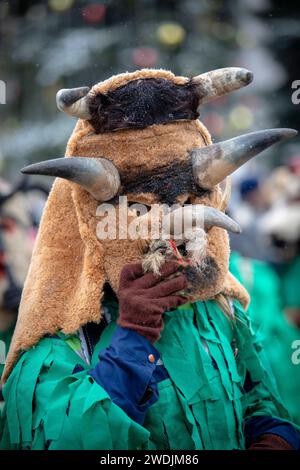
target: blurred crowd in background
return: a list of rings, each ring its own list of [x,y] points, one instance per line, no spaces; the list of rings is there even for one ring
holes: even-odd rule
[[[292,82],[299,79],[297,67],[300,61],[300,4],[291,1],[267,0],[121,0],[92,1],[75,0],[13,0],[0,2],[0,79],[6,84],[6,104],[0,105],[0,349],[0,364],[4,361],[16,321],[21,292],[39,222],[49,187],[46,181],[35,178],[22,180],[19,169],[29,163],[63,156],[67,140],[75,123],[56,109],[55,94],[61,88],[91,85],[117,73],[145,67],[170,69],[176,74],[191,76],[219,67],[242,66],[254,71],[254,83],[245,89],[222,98],[205,107],[201,119],[211,132],[214,142],[255,130],[274,127],[300,128],[300,108],[292,102]],[[266,152],[234,174],[229,214],[242,226],[243,234],[231,237],[231,270],[248,289],[252,299],[250,309],[254,328],[259,330],[262,345],[269,359],[284,401],[294,419],[300,424],[300,351],[300,290],[300,144],[298,138]]]

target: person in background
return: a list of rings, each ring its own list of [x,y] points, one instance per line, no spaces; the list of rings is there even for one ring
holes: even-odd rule
[[[268,194],[270,208],[261,218],[257,228],[262,244],[266,249],[267,262],[246,257],[234,250],[231,255],[230,270],[243,284],[247,289],[251,298],[249,312],[254,325],[259,331],[259,335],[277,382],[280,393],[284,403],[296,423],[300,424],[300,364],[298,358],[297,347],[300,343],[300,291],[299,287],[300,273],[300,186],[299,159],[294,158],[289,166],[275,168],[269,180],[264,183],[263,188],[264,194]]]
[[[243,236],[231,235],[231,246],[233,251],[237,251],[247,258],[253,258],[263,260],[265,259],[265,246],[263,246],[260,233],[258,229],[259,222],[268,207],[268,202],[265,195],[262,175],[256,174],[247,175],[236,185],[235,197],[229,207],[229,211],[233,218],[239,221],[243,231]]]
[[[0,377],[2,374],[6,357],[10,344],[16,322],[18,309],[21,297],[22,289],[29,265],[34,241],[36,234],[39,215],[39,211],[35,209],[39,203],[45,201],[44,197],[37,196],[36,189],[41,193],[47,194],[46,188],[35,186],[29,186],[26,180],[22,180],[20,184],[13,188],[10,184],[2,179],[0,182]],[[35,199],[36,203],[32,200]]]

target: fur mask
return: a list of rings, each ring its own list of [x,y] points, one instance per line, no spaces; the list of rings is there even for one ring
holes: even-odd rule
[[[210,100],[246,85],[252,80],[252,74],[244,69],[229,68],[206,73],[192,79],[176,76],[164,70],[143,70],[116,76],[93,87],[59,91],[57,98],[58,107],[69,114],[80,118],[68,143],[66,157],[29,166],[23,172],[57,176],[44,213],[27,280],[25,285],[18,323],[7,362],[5,376],[9,373],[19,351],[34,345],[45,333],[55,333],[58,329],[70,334],[87,322],[101,320],[100,303],[104,285],[107,281],[117,293],[120,271],[125,264],[144,260],[145,269],[156,269],[151,254],[157,259],[156,247],[151,240],[101,239],[97,238],[97,225],[103,218],[102,212],[96,209],[105,201],[118,209],[120,196],[127,196],[128,201],[142,203],[148,205],[156,204],[202,205],[203,234],[205,245],[199,266],[190,267],[190,254],[183,251],[180,255],[189,271],[191,300],[205,300],[214,298],[221,293],[237,298],[246,306],[249,299],[244,289],[228,272],[229,244],[226,229],[238,230],[237,225],[222,212],[225,204],[219,184],[237,168],[261,151],[274,143],[294,135],[293,130],[279,129],[257,132],[221,143],[212,145],[209,133],[199,120],[199,106]],[[185,242],[185,233],[177,247],[173,245],[175,256],[179,256],[180,248]],[[127,212],[129,222],[136,217],[130,207]],[[116,210],[116,227],[119,228],[119,210]]]

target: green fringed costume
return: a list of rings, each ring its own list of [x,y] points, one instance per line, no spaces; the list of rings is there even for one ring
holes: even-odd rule
[[[91,364],[87,364],[82,358],[79,336],[46,337],[35,347],[21,355],[4,388],[6,403],[2,418],[1,449],[219,449],[243,449],[245,445],[243,431],[244,420],[257,414],[288,418],[281,404],[271,375],[264,361],[263,354],[245,314],[238,303],[234,303],[235,319],[228,319],[213,300],[186,305],[171,312],[167,312],[164,317],[165,325],[161,339],[155,344],[171,377],[159,383],[159,400],[148,410],[143,427],[133,421],[117,406],[113,403],[108,395],[86,372],[98,361],[98,352],[109,345],[111,337],[116,326],[117,305],[111,301],[108,305],[113,321],[105,328],[92,356]],[[247,370],[251,378],[247,393],[244,388]],[[72,373],[77,364],[85,368],[80,373]],[[201,338],[205,339],[211,358],[205,350]]]
[[[260,341],[263,346],[266,356],[270,363],[271,368],[274,375],[284,404],[295,422],[300,425],[300,382],[299,365],[292,361],[293,350],[292,345],[300,339],[300,332],[298,328],[289,322],[283,311],[283,306],[299,307],[300,303],[299,275],[300,271],[300,256],[282,270],[282,277],[281,281],[275,272],[270,266],[263,262],[246,258],[235,252],[231,254],[230,265],[231,272],[244,284],[251,296],[251,302],[249,311],[253,324],[259,332]]]

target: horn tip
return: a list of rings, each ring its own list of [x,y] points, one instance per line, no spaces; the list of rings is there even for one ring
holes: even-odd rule
[[[295,129],[289,128],[285,128],[287,129],[283,129],[284,135],[287,139],[296,137],[298,133],[299,132]]]
[[[61,89],[57,92],[56,97],[56,103],[59,110],[64,111],[66,107],[70,106],[76,101],[85,96],[86,96],[90,89],[90,87],[85,86],[83,87],[79,87],[71,89]]]
[[[38,168],[37,165],[39,164],[31,164],[21,169],[20,172],[23,174],[30,175],[30,174],[34,175],[35,174],[39,174]]]
[[[253,80],[254,76],[252,72],[247,69],[241,69],[241,73],[240,78],[241,76],[241,81],[246,85],[250,84]]]
[[[31,165],[27,166],[21,169],[20,172],[23,174],[30,174],[30,169],[29,171],[30,166]]]
[[[274,132],[274,136],[275,136],[277,141],[282,141],[287,140],[293,138],[297,136],[298,132],[297,130],[290,128],[277,128],[273,129],[270,129],[271,133]]]
[[[242,229],[240,225],[236,223],[236,228],[235,226],[234,233],[236,234],[240,234],[242,233]]]
[[[53,166],[53,163],[55,163],[59,161],[65,159],[59,159],[49,160],[45,162],[39,162],[28,165],[24,167],[20,170],[22,174],[33,175],[38,175],[55,176],[51,174],[53,173],[49,173],[49,169]]]

